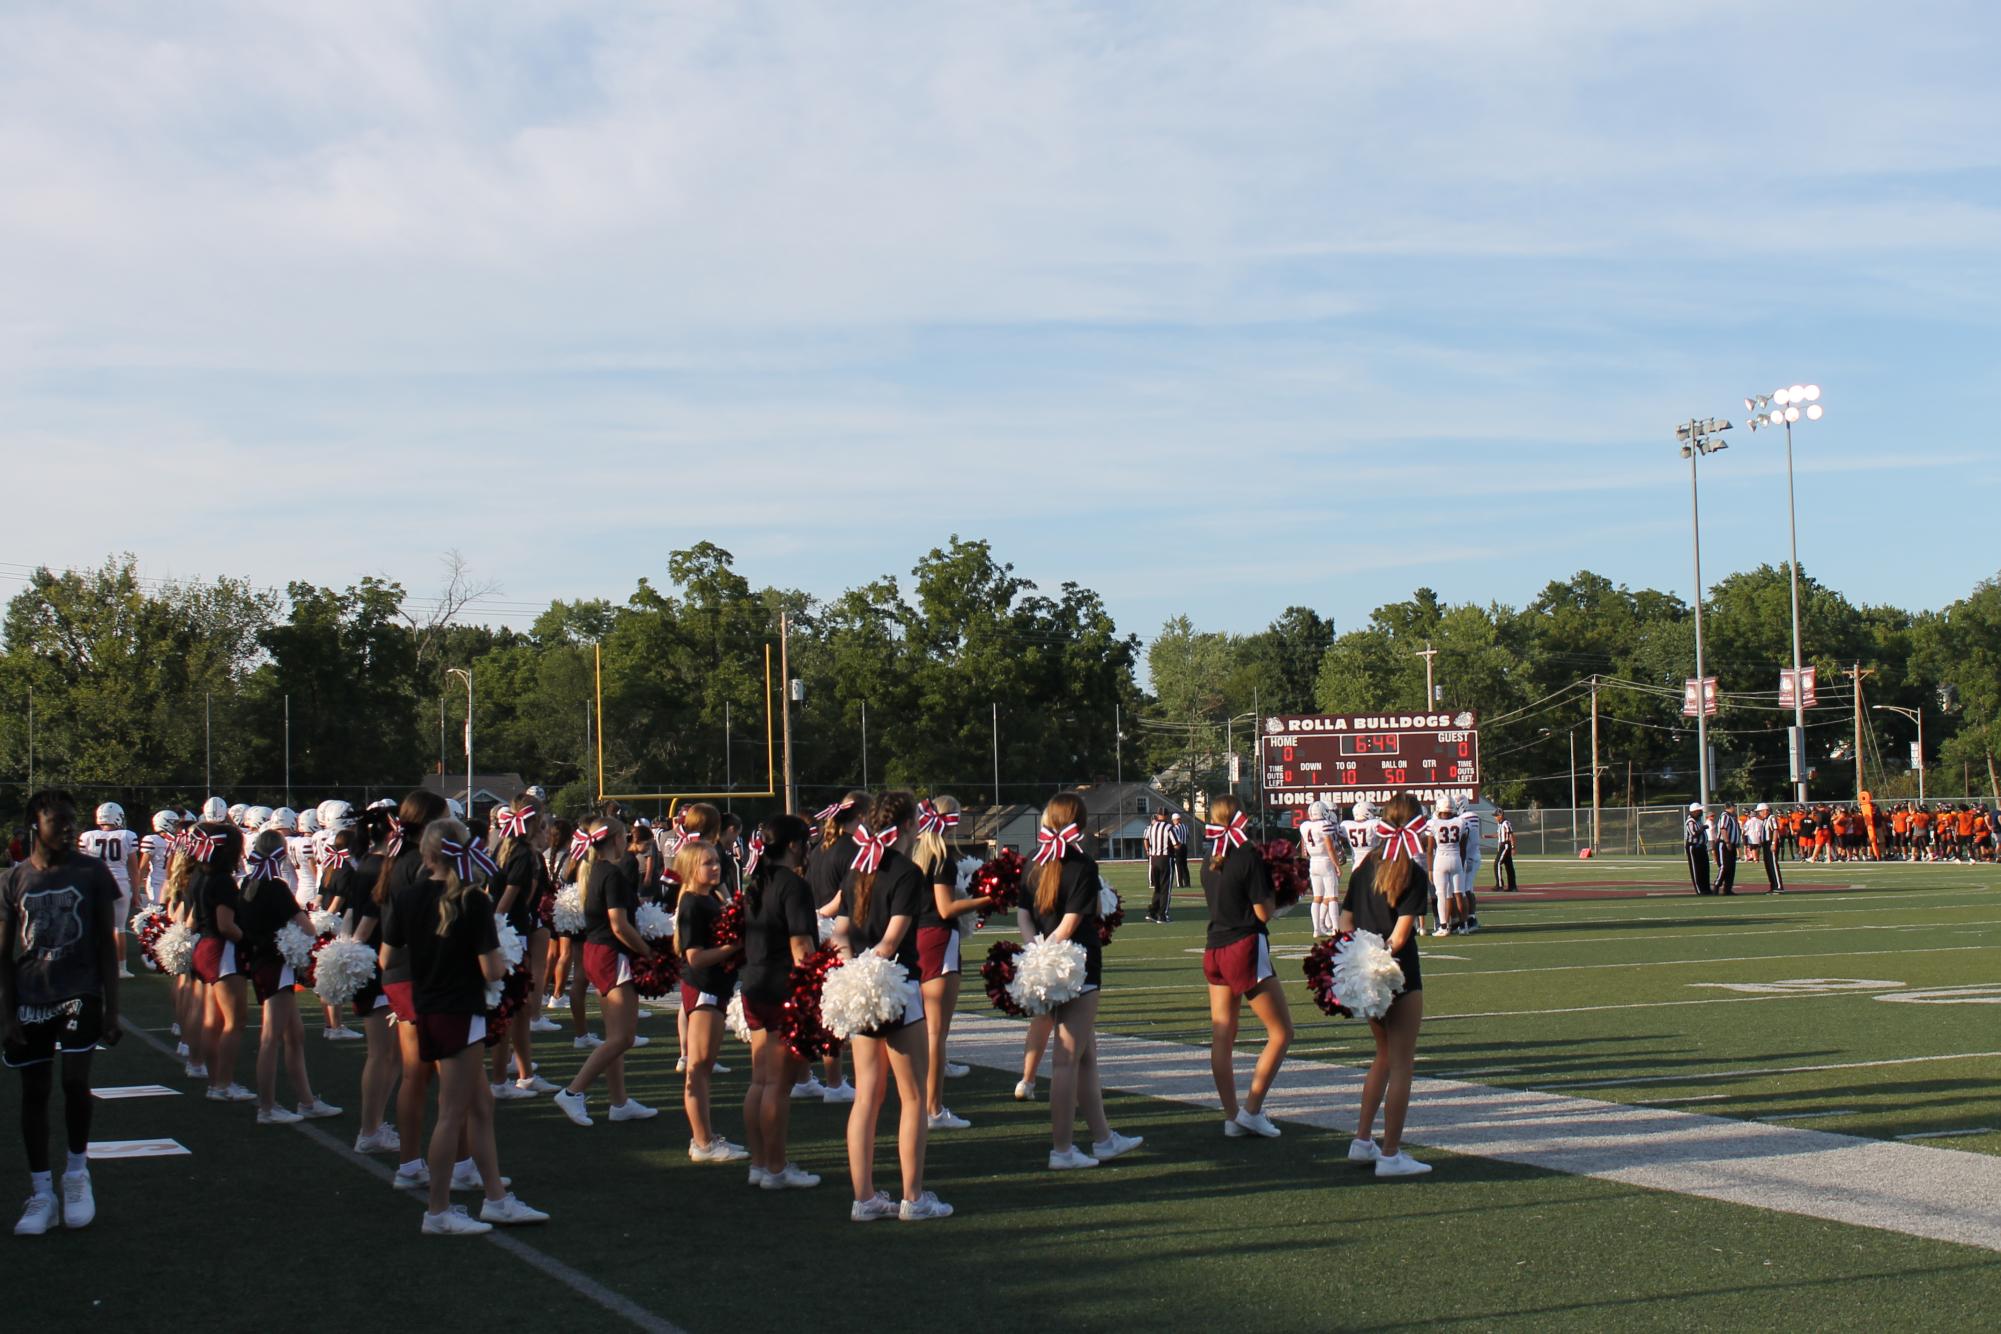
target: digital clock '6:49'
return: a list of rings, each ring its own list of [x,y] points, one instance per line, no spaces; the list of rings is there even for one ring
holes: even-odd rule
[[[1396,733],[1360,733],[1339,735],[1340,753],[1344,756],[1394,755],[1399,753],[1400,736]]]

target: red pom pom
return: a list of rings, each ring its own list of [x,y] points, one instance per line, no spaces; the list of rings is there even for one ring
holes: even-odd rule
[[[304,970],[295,970],[295,979],[300,986],[311,990],[316,984],[316,967],[318,951],[335,939],[334,933],[322,933],[315,938],[308,964]]]
[[[526,958],[512,969],[503,980],[500,998],[497,1004],[487,1012],[489,1039],[496,1040],[505,1034],[509,1020],[526,1005],[532,983],[532,975]]]
[[[649,958],[631,957],[629,964],[637,993],[642,997],[659,998],[672,994],[681,981],[681,961],[671,949],[659,948]]]
[[[1018,905],[1027,863],[1021,854],[1011,849],[1003,849],[976,871],[969,887],[970,897],[992,899],[992,903],[980,913],[982,923],[990,914],[1012,912]]]
[[[781,1033],[794,1058],[808,1063],[839,1052],[843,1044],[823,1025],[820,1008],[822,991],[828,974],[843,963],[838,950],[830,944],[822,946],[792,968],[790,975],[788,997],[784,1005]]]
[[[1016,1017],[1025,1017],[1026,1011],[1008,994],[1007,987],[1014,980],[1016,967],[1015,959],[1023,950],[1022,944],[1009,940],[1000,940],[992,946],[986,959],[979,968],[989,1000],[1001,1013]]]
[[[743,905],[739,898],[725,905],[716,920],[712,945],[719,948],[733,948],[743,944]],[[727,970],[735,970],[741,962],[741,957],[730,960],[723,965]]]
[[[155,949],[158,941],[172,924],[168,914],[159,908],[150,908],[138,932],[138,939],[144,961],[150,970],[157,972],[162,971]]]
[[[1352,1012],[1333,999],[1333,973],[1334,957],[1339,945],[1354,938],[1352,934],[1343,932],[1330,939],[1316,943],[1304,958],[1302,968],[1314,1001],[1324,1014],[1341,1018],[1353,1018]]]
[[[533,911],[534,925],[543,929],[553,930],[556,896],[553,889],[538,898],[535,902]]]
[[[1101,947],[1109,945],[1115,932],[1123,923],[1124,917],[1122,896],[1116,896],[1118,903],[1113,912],[1100,918],[1099,932]]]
[[[1273,889],[1275,907],[1282,909],[1294,906],[1310,893],[1310,880],[1307,866],[1298,855],[1297,845],[1288,839],[1278,838],[1263,844],[1260,848]]]

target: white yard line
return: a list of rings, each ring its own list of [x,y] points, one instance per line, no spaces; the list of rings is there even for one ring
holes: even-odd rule
[[[2001,1251],[2001,1157],[1630,1105],[1421,1077],[1414,1084],[1406,1137],[1417,1145],[1638,1186]],[[1141,1039],[1100,1035],[1098,1053],[1104,1087],[1213,1111],[1217,1106],[1205,1048]],[[1277,1120],[1351,1134],[1363,1073],[1360,1069],[1295,1060],[1284,1068],[1264,1110]],[[958,1058],[1012,1074],[1019,1071],[1023,1024],[969,1013],[955,1021],[954,1048]],[[1247,1079],[1253,1054],[1239,1055],[1239,1080]],[[1391,1188],[1422,1191],[1422,1183]]]
[[[1973,951],[2001,948],[2001,944],[1905,949],[1877,949],[1687,959],[1639,960],[1599,963],[1474,970],[1439,970],[1438,976],[1453,978],[1648,967],[1701,966],[1731,963],[1853,957],[1875,957]]]
[[[1540,1090],[1604,1088],[1653,1083],[1665,1084],[1738,1077],[1755,1077],[1890,1067],[1917,1064],[2001,1058],[2001,1050],[1885,1059],[1872,1061],[1756,1068],[1740,1068],[1700,1073],[1677,1073],[1654,1076],[1582,1081],[1560,1081],[1537,1086]]]

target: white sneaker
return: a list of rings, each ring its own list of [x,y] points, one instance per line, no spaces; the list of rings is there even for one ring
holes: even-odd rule
[[[1014,1089],[1014,1098],[1018,1101],[1033,1101],[1035,1094],[1035,1088],[1032,1082],[1024,1080],[1017,1083]]]
[[[793,1086],[791,1093],[792,1098],[824,1098],[826,1089],[816,1075],[809,1074],[806,1078]]]
[[[1381,1160],[1383,1156],[1380,1149],[1372,1139],[1362,1139],[1358,1138],[1351,1141],[1347,1156],[1349,1162],[1360,1165],[1372,1165]]]
[[[176,1038],[183,1037],[181,1025],[177,1022],[170,1023],[170,1034]]]
[[[257,1101],[257,1094],[236,1083],[232,1083],[222,1088],[209,1087],[206,1094],[207,1099],[212,1101],[236,1103]]]
[[[354,1146],[354,1153],[363,1154],[389,1152],[400,1152],[400,1138],[392,1127],[383,1126],[372,1132],[365,1132],[357,1136]]]
[[[610,1107],[609,1119],[614,1122],[650,1119],[658,1115],[658,1110],[642,1103],[635,1098],[629,1097],[624,1103],[614,1104]]]
[[[719,1075],[723,1074],[727,1074],[731,1072],[731,1068],[725,1064],[719,1061],[713,1061],[711,1065],[711,1073]]]
[[[824,1088],[823,1095],[823,1101],[827,1103],[852,1103],[855,1099],[855,1089],[850,1082],[845,1080],[837,1086]]]
[[[529,1024],[528,1028],[531,1033],[549,1033],[561,1031],[561,1024],[545,1016],[538,1017]]]
[[[592,1126],[592,1119],[588,1113],[585,1096],[581,1094],[574,1094],[565,1089],[557,1092],[552,1099],[555,1104],[575,1125],[586,1127]]]
[[[573,1040],[573,1047],[580,1050],[588,1050],[602,1045],[603,1038],[595,1034],[587,1033]]]
[[[765,1187],[767,1181],[772,1175],[765,1169],[753,1163],[748,1169],[747,1178],[748,1184],[754,1187]],[[775,1189],[779,1187],[767,1187]]]
[[[485,1223],[507,1226],[518,1226],[542,1223],[548,1221],[549,1215],[526,1205],[510,1192],[502,1200],[496,1201],[489,1199],[482,1204],[479,1217]]]
[[[925,1191],[915,1200],[906,1200],[900,1203],[898,1214],[899,1220],[904,1222],[933,1220],[950,1217],[954,1212],[952,1206],[941,1201],[931,1191]]]
[[[190,1061],[184,1064],[184,1073],[187,1078],[206,1081],[208,1077],[208,1072],[205,1065]]]
[[[537,1096],[536,1091],[531,1088],[525,1087],[511,1080],[504,1080],[491,1084],[491,1094],[497,1100],[515,1100],[532,1099]]]
[[[491,1224],[472,1219],[462,1206],[452,1206],[444,1214],[425,1214],[420,1232],[425,1235],[476,1235],[492,1231]]]
[[[323,1030],[323,1035],[326,1040],[339,1042],[358,1040],[364,1037],[362,1033],[342,1025]]]
[[[517,1087],[536,1094],[553,1093],[560,1087],[537,1074],[532,1074],[526,1078],[514,1081]]]
[[[56,1226],[60,1218],[60,1211],[57,1197],[52,1193],[38,1194],[29,1197],[14,1228],[15,1235],[43,1235]]]
[[[93,1221],[95,1214],[94,1196],[89,1174],[86,1170],[77,1172],[64,1172],[61,1178],[63,1224],[68,1229],[79,1229],[87,1226]]]
[[[121,979],[127,980],[132,979],[134,975],[125,964],[120,964],[117,976]]]
[[[428,1166],[420,1163],[416,1172],[407,1174],[400,1165],[393,1176],[392,1185],[395,1190],[413,1191],[426,1190],[431,1182]]]
[[[821,1177],[800,1168],[795,1164],[788,1162],[780,1173],[766,1172],[761,1185],[766,1190],[800,1189],[816,1187],[821,1183]]]
[[[947,1060],[943,1066],[943,1077],[955,1079],[966,1077],[971,1073],[971,1066]]]
[[[343,1109],[328,1103],[323,1099],[316,1097],[310,1104],[299,1104],[298,1113],[302,1119],[329,1119],[341,1116]]]
[[[1051,1149],[1048,1158],[1048,1166],[1050,1170],[1059,1171],[1090,1168],[1098,1165],[1098,1160],[1084,1153],[1073,1145],[1063,1150]]]
[[[1245,1137],[1251,1133],[1233,1119],[1226,1119],[1222,1124],[1223,1135],[1228,1138],[1240,1138]]]
[[[885,1193],[878,1191],[869,1201],[852,1201],[850,1216],[852,1222],[870,1222],[878,1219],[898,1216],[901,1207]]]
[[[636,1049],[647,1046],[650,1042],[650,1038],[644,1035],[636,1035],[632,1040],[632,1047]],[[600,1039],[595,1042],[591,1045],[600,1045],[602,1040]]]
[[[706,1145],[700,1145],[691,1139],[688,1152],[690,1160],[696,1162],[724,1163],[742,1161],[748,1158],[748,1151],[741,1146],[732,1143],[718,1134]]]
[[[687,1067],[685,1057],[679,1057],[675,1063],[674,1072],[678,1074],[685,1074]]]
[[[1449,937],[1452,933],[1451,928],[1442,925],[1435,930],[1430,934],[1435,938]]]
[[[174,1055],[187,1063],[191,1061],[191,1052],[185,1042],[177,1043]]]
[[[1128,1137],[1113,1131],[1107,1139],[1092,1144],[1091,1155],[1101,1162],[1117,1158],[1141,1146],[1144,1138],[1138,1136]]]
[[[272,1108],[259,1110],[256,1117],[257,1125],[277,1125],[294,1124],[306,1119],[297,1113],[281,1106],[274,1106]]]
[[[949,1108],[942,1108],[939,1112],[928,1116],[928,1125],[930,1130],[953,1130],[970,1128],[971,1121],[953,1114]]]
[[[1263,1114],[1240,1108],[1233,1122],[1247,1133],[1267,1138],[1276,1138],[1281,1136],[1281,1130]]]
[[[1397,1154],[1379,1157],[1375,1164],[1375,1175],[1379,1177],[1399,1177],[1423,1175],[1432,1172],[1432,1167],[1409,1156],[1407,1152],[1400,1150]]]

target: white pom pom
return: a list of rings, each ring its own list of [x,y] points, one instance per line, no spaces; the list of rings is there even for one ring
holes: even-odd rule
[[[956,884],[956,892],[959,897],[967,897],[974,876],[983,864],[979,858],[966,857],[959,860],[956,864],[957,879]]]
[[[378,953],[374,947],[348,937],[339,937],[321,947],[315,956],[315,992],[324,1004],[346,1005],[376,974]]]
[[[1083,946],[1074,941],[1054,942],[1039,938],[1028,944],[1016,958],[1014,979],[1008,984],[1007,993],[1029,1014],[1045,1014],[1080,995],[1086,983],[1087,954]]]
[[[1121,898],[1108,880],[1101,876],[1099,906],[1101,917],[1109,917],[1121,907]]]
[[[1335,954],[1332,977],[1332,988],[1335,999],[1357,1017],[1381,1019],[1405,984],[1402,969],[1380,935],[1367,931],[1357,931],[1352,939],[1341,943]]]
[[[919,987],[901,964],[868,951],[829,973],[822,992],[821,1009],[823,1023],[836,1037],[846,1040],[858,1032],[876,1030],[902,1019],[909,1008],[919,1002]]]
[[[501,1001],[504,988],[504,979],[502,980],[492,980],[485,983],[484,998],[484,1010],[490,1012],[497,1008]]]
[[[835,927],[835,919],[821,915],[817,920],[817,929],[819,944],[824,945],[830,941],[834,933]]]
[[[314,910],[309,914],[315,936],[336,935],[340,934],[343,928],[343,922],[341,916],[332,912],[323,910]]]
[[[634,917],[634,925],[643,937],[649,941],[673,939],[675,931],[675,916],[656,903],[642,903]]]
[[[192,928],[184,924],[175,924],[167,929],[156,942],[155,951],[163,971],[170,975],[185,975],[191,972],[192,959],[198,937]]]
[[[733,994],[725,1013],[726,1023],[731,1034],[739,1040],[747,1044],[751,1041],[751,1032],[746,1019],[742,994],[740,990]]]
[[[295,923],[287,923],[276,935],[276,946],[284,961],[291,966],[296,973],[303,973],[312,963],[316,938],[311,932]]]
[[[496,924],[496,933],[498,937],[500,950],[510,970],[520,964],[525,954],[525,942],[513,925],[505,920],[498,920]],[[487,1008],[494,1008],[491,1002]]]
[[[574,884],[561,887],[556,896],[553,914],[553,929],[559,933],[572,934],[583,932],[585,925],[584,909],[582,891]]]
[[[161,914],[161,910],[155,907],[147,906],[140,909],[130,920],[128,925],[132,934],[136,936],[141,935],[150,925],[153,919]]]

